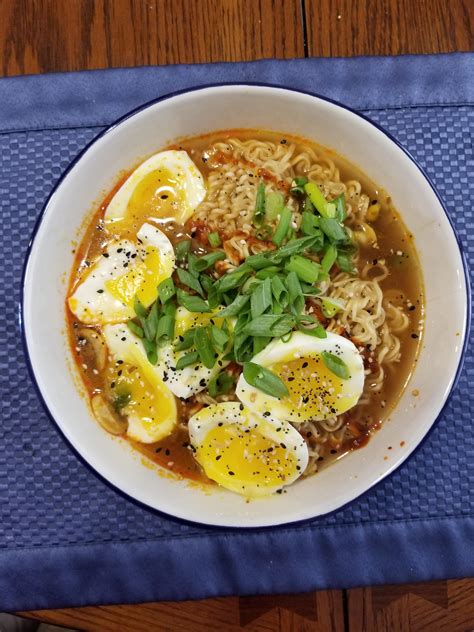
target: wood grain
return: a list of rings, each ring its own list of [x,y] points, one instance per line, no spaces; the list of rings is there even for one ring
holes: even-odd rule
[[[304,0],[305,20],[308,55],[316,56],[396,55],[398,54],[433,53],[474,50],[474,2],[469,0]]]
[[[295,57],[304,55],[301,5],[300,0],[13,0],[0,0],[0,68],[4,75],[124,66],[246,60],[269,57]]]
[[[268,57],[339,56],[448,52],[474,49],[474,1],[469,0],[0,0],[0,74],[5,75],[139,65],[249,60]],[[474,629],[474,579],[425,584],[377,587],[345,591],[326,591],[296,595],[212,599],[177,603],[173,602],[36,611],[21,614],[30,618],[83,630],[110,632],[144,631],[201,632],[245,630],[249,632],[327,632],[347,630],[351,632],[463,632]]]

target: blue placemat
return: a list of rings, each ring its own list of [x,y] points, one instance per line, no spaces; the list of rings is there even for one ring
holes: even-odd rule
[[[392,132],[421,162],[438,187],[455,222],[469,258],[474,257],[473,176],[472,136],[474,132],[474,54],[419,57],[281,61],[133,69],[17,78],[0,80],[0,196],[2,227],[0,234],[3,274],[1,286],[0,359],[2,419],[0,453],[0,609],[30,609],[101,603],[194,598],[217,595],[304,591],[319,588],[414,581],[474,575],[474,432],[472,428],[474,357],[468,353],[463,374],[453,398],[429,438],[406,465],[359,500],[331,515],[296,526],[243,532],[190,525],[138,506],[104,483],[72,452],[43,411],[27,374],[18,328],[18,306],[22,263],[32,227],[51,188],[69,162],[103,127],[136,105],[174,90],[219,81],[263,81],[319,92],[361,110]]]

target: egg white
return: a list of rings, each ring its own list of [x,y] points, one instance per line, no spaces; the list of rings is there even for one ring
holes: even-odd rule
[[[150,304],[157,296],[157,286],[163,280],[171,276],[175,265],[175,255],[173,247],[167,236],[155,226],[147,223],[142,226],[137,234],[138,243],[126,239],[110,242],[104,253],[95,260],[85,277],[75,289],[68,301],[70,309],[79,320],[88,324],[100,324],[124,321],[134,317],[133,303],[124,303],[110,292],[110,281],[127,279],[132,283],[133,270],[138,271],[152,249],[156,250],[158,265],[152,270],[144,269],[142,286],[152,283],[151,291],[147,293],[150,297],[143,303]],[[130,291],[131,299],[134,292]]]
[[[299,368],[291,378],[291,382],[286,382],[283,373],[283,380],[289,389],[294,389],[293,402],[290,397],[277,398],[267,394],[247,383],[242,372],[237,385],[236,396],[256,414],[263,415],[269,412],[277,418],[288,420],[295,423],[313,420],[323,420],[345,412],[357,404],[364,387],[364,369],[362,357],[353,343],[344,337],[328,332],[326,338],[317,338],[301,332],[294,332],[288,342],[275,340],[253,358],[252,362],[268,368],[279,374],[274,365],[295,361],[295,366],[307,361],[319,363],[318,369],[310,374],[305,373],[306,369]],[[337,355],[347,365],[350,375],[348,379],[341,380],[325,367],[320,355],[324,351]]]
[[[238,402],[225,402],[204,408],[189,420],[188,429],[195,457],[203,468],[207,476],[229,490],[250,497],[258,497],[273,493],[294,482],[306,469],[309,457],[307,445],[297,430],[287,422],[278,420],[271,415],[261,419]],[[265,448],[253,453],[251,447],[254,438],[265,441]],[[229,462],[234,465],[235,471],[230,470]]]
[[[129,203],[138,184],[151,173],[160,169],[165,169],[172,174],[179,187],[180,204],[174,219],[183,225],[191,216],[196,207],[202,202],[206,194],[205,182],[202,175],[186,151],[168,150],[153,155],[136,168],[120,188],[109,203],[104,216],[105,222],[117,222],[125,218]]]

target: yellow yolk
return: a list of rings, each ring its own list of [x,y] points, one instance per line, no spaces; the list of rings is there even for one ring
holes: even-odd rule
[[[298,468],[296,459],[292,453],[287,450],[284,443],[278,444],[261,434],[256,429],[246,430],[237,424],[217,426],[209,431],[201,445],[196,446],[196,457],[205,470],[207,476],[227,488],[240,493],[251,492],[258,488],[262,492],[268,487],[283,485],[288,478],[293,475]]]
[[[148,306],[157,298],[157,287],[161,281],[170,276],[162,269],[163,267],[159,252],[154,247],[147,247],[145,256],[143,261],[133,265],[131,269],[124,274],[115,278],[105,282],[105,286],[107,290],[111,295],[122,303],[133,309],[135,295],[139,298],[143,305]]]
[[[181,336],[191,328],[203,326],[202,327],[208,326],[211,322],[221,328],[223,323],[223,318],[215,317],[217,312],[211,313],[197,313],[185,312],[183,313],[179,311],[176,321],[175,330],[175,336]]]
[[[107,383],[111,401],[121,405],[120,412],[136,422],[129,427],[129,435],[138,441],[143,441],[143,435],[153,441],[157,441],[170,433],[174,427],[177,413],[174,397],[166,387],[156,376],[152,375],[142,367],[125,362],[116,362],[108,366],[107,373]],[[140,426],[137,433],[136,425]],[[130,427],[134,428],[130,433]]]
[[[289,397],[284,398],[295,412],[304,408],[306,415],[318,417],[322,414],[337,414],[344,384],[343,380],[327,368],[320,355],[296,359],[290,361],[276,363],[268,368],[281,377],[289,391]]]

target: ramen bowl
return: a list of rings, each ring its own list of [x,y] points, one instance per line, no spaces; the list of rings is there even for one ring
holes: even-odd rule
[[[321,97],[278,87],[246,85],[222,85],[196,89],[164,97],[135,110],[99,135],[72,163],[53,190],[37,223],[26,261],[23,283],[22,319],[25,348],[31,372],[47,411],[70,443],[95,471],[125,494],[150,507],[179,518],[205,524],[236,527],[272,526],[313,518],[332,511],[357,498],[398,467],[415,450],[439,416],[460,372],[469,317],[469,290],[464,260],[452,224],[435,188],[411,156],[380,127],[344,106]],[[414,239],[424,280],[426,314],[422,347],[409,383],[388,418],[363,449],[354,450],[315,475],[297,481],[281,494],[249,501],[218,486],[201,487],[148,463],[124,440],[111,437],[94,420],[78,376],[65,331],[65,302],[68,276],[74,263],[73,244],[81,238],[91,210],[116,181],[118,174],[178,138],[237,128],[272,130],[308,138],[341,154],[389,193]]]

